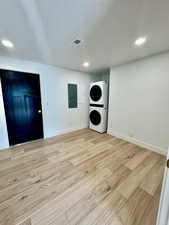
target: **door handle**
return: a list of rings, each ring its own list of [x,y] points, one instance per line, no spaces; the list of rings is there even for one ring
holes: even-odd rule
[[[167,168],[169,168],[169,158],[167,161]]]

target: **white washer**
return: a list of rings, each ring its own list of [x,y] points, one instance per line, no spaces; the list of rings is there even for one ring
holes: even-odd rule
[[[90,104],[103,105],[104,108],[107,108],[108,87],[105,81],[101,81],[97,82],[91,83],[90,88]]]
[[[89,118],[89,125],[90,129],[97,131],[97,132],[102,133],[106,132],[107,126],[107,110],[105,108],[101,107],[90,107]]]

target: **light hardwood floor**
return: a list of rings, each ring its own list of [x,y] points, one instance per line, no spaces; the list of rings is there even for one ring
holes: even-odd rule
[[[165,157],[122,140],[106,134],[99,134],[87,129],[83,129],[72,133],[11,148],[10,150],[0,151],[0,225],[155,225],[156,218],[160,195],[162,178],[165,165]]]

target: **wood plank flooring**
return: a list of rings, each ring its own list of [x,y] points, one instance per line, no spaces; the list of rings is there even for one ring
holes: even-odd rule
[[[86,128],[72,133],[15,147],[0,152],[0,225],[155,225],[155,222],[158,208],[161,186],[165,164],[165,157],[161,155],[139,147],[135,145],[114,137],[107,134],[99,134]]]

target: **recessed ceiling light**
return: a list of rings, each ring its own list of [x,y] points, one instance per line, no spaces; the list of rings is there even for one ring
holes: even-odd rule
[[[14,44],[10,41],[6,39],[2,39],[4,40],[1,40],[2,45],[8,48],[13,48],[14,46]]]
[[[146,37],[138,37],[140,38],[136,39],[134,44],[137,46],[141,46],[144,45],[147,40]]]
[[[90,64],[89,62],[85,62],[84,61],[83,66],[87,68],[88,66],[89,68]]]

